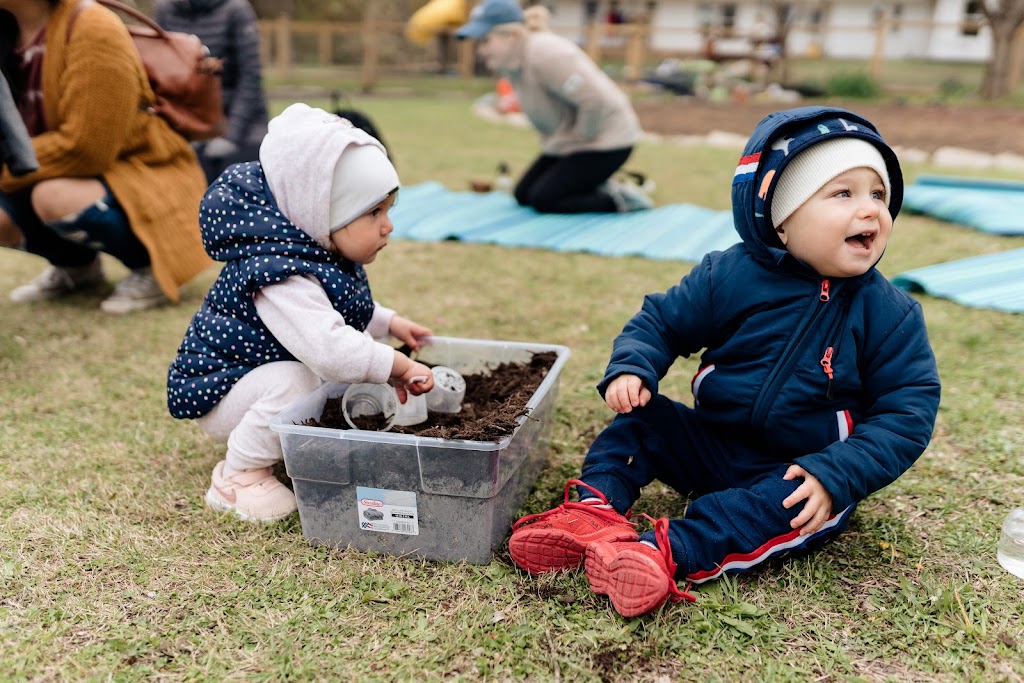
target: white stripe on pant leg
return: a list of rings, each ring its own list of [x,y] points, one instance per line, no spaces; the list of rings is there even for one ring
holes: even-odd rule
[[[798,549],[825,534],[830,533],[848,516],[855,506],[851,505],[838,514],[831,516],[818,531],[813,534],[805,536],[799,536],[799,529],[771,539],[750,553],[727,555],[722,564],[713,570],[694,573],[686,578],[694,584],[699,584],[719,578],[726,571],[737,572],[749,569],[769,559],[773,556],[788,551]]]
[[[322,382],[313,372],[297,361],[281,361],[260,366],[241,378],[211,412],[196,421],[203,431],[219,441],[226,441],[228,446],[225,458],[233,469],[252,469],[270,466],[283,459],[279,435],[270,429],[269,420],[298,399],[316,390]]]

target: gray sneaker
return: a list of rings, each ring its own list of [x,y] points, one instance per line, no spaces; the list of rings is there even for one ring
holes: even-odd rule
[[[79,267],[61,267],[51,265],[32,281],[16,288],[9,293],[9,299],[17,303],[32,303],[50,300],[103,285],[105,281],[100,260],[98,256],[90,265]]]
[[[132,270],[127,276],[116,285],[112,294],[101,303],[101,309],[109,313],[122,314],[151,308],[169,303],[169,300],[154,279],[150,266]]]
[[[611,196],[619,212],[627,212],[654,208],[654,202],[640,187],[631,182],[624,182],[614,178],[610,178],[604,183],[603,190]]]

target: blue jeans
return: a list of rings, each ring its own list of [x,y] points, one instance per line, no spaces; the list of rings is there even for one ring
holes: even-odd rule
[[[52,265],[60,267],[81,267],[92,263],[100,250],[122,261],[130,270],[150,265],[149,253],[132,231],[126,215],[109,188],[104,182],[105,196],[76,215],[65,219],[44,222],[36,214],[31,203],[31,187],[9,194],[0,192],[0,207],[22,231],[25,239],[25,250],[48,260]]]

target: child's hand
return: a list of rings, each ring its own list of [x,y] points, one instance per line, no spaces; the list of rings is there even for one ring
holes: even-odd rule
[[[803,483],[782,502],[783,507],[789,509],[801,501],[806,500],[803,510],[790,522],[793,529],[800,527],[800,536],[811,534],[819,530],[827,520],[832,511],[832,498],[821,482],[801,467],[795,464],[790,466],[784,476],[784,480],[792,480],[798,478],[804,478]]]
[[[408,394],[419,395],[430,391],[434,385],[433,375],[429,367],[423,364],[414,361],[396,351],[396,362],[393,367],[392,382],[399,399],[400,403],[404,404],[408,398]],[[406,361],[399,364],[398,359],[399,356]],[[421,382],[419,378],[425,378]]]
[[[608,406],[617,413],[625,414],[631,412],[634,407],[643,407],[651,400],[651,391],[644,386],[642,379],[637,376],[630,374],[623,374],[612,380],[605,392],[605,400]]]
[[[399,315],[393,316],[389,326],[389,332],[392,336],[401,341],[414,351],[419,351],[422,345],[420,340],[425,337],[432,336],[433,334],[432,330]]]

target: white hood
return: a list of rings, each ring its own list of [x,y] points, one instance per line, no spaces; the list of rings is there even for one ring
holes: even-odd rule
[[[379,141],[347,120],[323,110],[297,102],[269,121],[268,132],[260,147],[259,157],[269,187],[279,207],[287,218],[325,248],[330,247],[330,234],[371,208],[399,186],[397,173],[387,157],[386,149]],[[344,163],[345,173],[335,174],[345,152],[360,148],[360,153],[353,156],[364,160],[359,164]],[[350,168],[353,172],[350,183],[345,182]],[[379,154],[367,154],[367,145]],[[336,222],[345,221],[340,224],[332,224],[332,214]],[[341,202],[346,210],[340,211]]]

